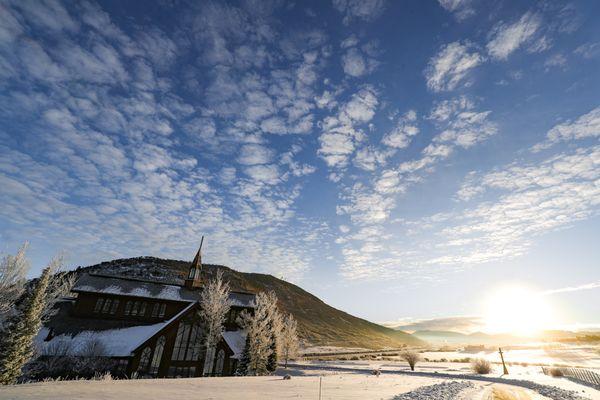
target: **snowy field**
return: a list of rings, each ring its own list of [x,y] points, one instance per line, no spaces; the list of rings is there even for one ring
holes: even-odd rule
[[[581,367],[600,370],[600,347],[591,345],[578,345],[554,343],[533,343],[529,345],[514,346],[503,349],[505,360],[510,363],[525,363],[539,365],[567,365],[573,367]],[[490,348],[489,350],[477,352],[459,351],[431,351],[423,353],[422,356],[431,360],[442,360],[440,359],[453,360],[467,357],[476,358],[485,358],[492,362],[499,362],[498,350]]]
[[[296,365],[286,371],[279,370],[277,376],[261,377],[238,377],[107,381],[80,381],[39,383],[0,388],[0,399],[94,399],[129,399],[133,398],[147,400],[175,398],[240,400],[279,399],[319,399],[319,385],[321,385],[321,399],[450,400],[495,400],[499,399],[538,400],[550,399],[561,400],[600,399],[600,392],[564,379],[548,377],[538,372],[539,368],[525,367],[512,371],[507,380],[494,373],[482,380],[464,379],[471,377],[478,378],[469,373],[468,366],[455,363],[424,363],[418,366],[416,373],[411,373],[400,363],[364,362],[308,362]],[[381,368],[381,376],[370,375],[373,368]],[[281,378],[286,372],[293,376],[289,381]]]

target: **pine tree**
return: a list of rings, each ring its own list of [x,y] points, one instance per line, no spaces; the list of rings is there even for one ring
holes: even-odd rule
[[[244,376],[248,375],[248,366],[250,362],[250,337],[248,334],[246,337],[244,349],[241,356],[239,363],[236,370],[236,375],[240,376]]]
[[[270,345],[270,353],[268,357],[267,365],[267,369],[270,373],[274,373],[276,371],[278,364],[278,359],[277,342],[278,340],[276,331],[272,326],[271,330]]]
[[[3,331],[0,336],[0,384],[14,384],[21,375],[23,367],[31,359],[34,354],[34,340],[40,329],[42,324],[42,317],[45,308],[47,297],[47,291],[51,278],[51,268],[47,267],[43,271],[37,283],[30,294],[25,294],[26,298],[21,312],[9,319],[6,324]]]

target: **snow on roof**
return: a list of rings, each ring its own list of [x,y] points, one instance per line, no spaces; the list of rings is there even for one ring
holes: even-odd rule
[[[246,336],[247,335],[246,331],[240,330],[234,331],[225,331],[222,335],[227,344],[234,353],[232,358],[239,359],[243,352],[245,346]]]
[[[72,290],[75,292],[83,292],[102,293],[147,298],[168,300],[186,302],[194,302],[199,299],[198,290],[191,290],[177,285],[128,279],[123,277],[97,275],[93,274],[85,274],[80,277]],[[253,307],[254,295],[249,293],[231,292],[229,298],[232,306],[245,307]]]
[[[100,345],[97,350],[101,356],[116,357],[123,357],[130,356],[132,352],[146,341],[187,311],[195,304],[191,303],[177,314],[167,321],[151,325],[146,325],[117,329],[112,329],[100,331],[85,330],[80,332],[73,336],[63,334],[55,337],[48,341],[42,342],[38,341],[40,346],[40,350],[43,355],[53,355],[59,349],[68,349],[68,354],[73,355],[81,355],[86,353],[91,343],[96,343]],[[46,329],[45,336],[48,333]]]

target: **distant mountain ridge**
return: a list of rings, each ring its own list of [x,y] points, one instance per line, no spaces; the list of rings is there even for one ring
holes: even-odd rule
[[[223,265],[203,264],[202,277],[208,279],[215,274],[218,269],[223,270],[224,277],[230,284],[232,290],[256,292],[274,290],[279,300],[281,309],[294,315],[298,322],[300,336],[313,346],[332,346],[375,349],[388,348],[398,348],[404,345],[412,345],[423,344],[420,339],[407,333],[382,326],[351,315],[328,305],[318,298],[295,285],[266,274],[239,272]],[[182,283],[191,262],[151,257],[137,257],[139,258],[118,259],[86,267],[78,267],[73,273],[91,272],[148,279],[168,283]]]
[[[463,344],[470,345],[474,344],[495,345],[500,345],[524,343],[536,340],[557,341],[576,337],[580,334],[574,332],[557,330],[541,332],[539,336],[534,338],[528,337],[524,337],[508,334],[490,334],[483,332],[474,332],[468,334],[454,331],[444,330],[420,330],[412,333],[413,336],[428,342],[434,343]]]

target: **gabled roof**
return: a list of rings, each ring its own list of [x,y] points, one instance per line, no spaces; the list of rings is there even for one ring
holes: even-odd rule
[[[193,290],[177,285],[142,280],[123,277],[94,274],[82,274],[71,291],[78,292],[101,293],[145,298],[184,302],[196,302],[199,298],[199,290]],[[231,292],[229,297],[232,306],[245,307],[251,307],[255,296],[249,293]]]
[[[247,332],[243,330],[238,330],[234,331],[226,331],[222,333],[223,338],[229,347],[234,353],[232,358],[239,359],[241,358],[245,345]]]
[[[69,355],[80,355],[87,349],[91,342],[101,345],[94,350],[99,351],[100,355],[110,357],[128,357],[135,350],[155,335],[175,321],[179,318],[195,305],[195,303],[191,303],[170,319],[160,323],[148,325],[139,325],[114,329],[92,330],[82,330],[74,334],[65,333],[55,336],[50,340],[46,341],[43,338],[48,335],[49,331],[47,327],[42,330],[38,336],[37,342],[39,346],[42,355],[56,355],[52,353],[60,348],[68,348]]]

